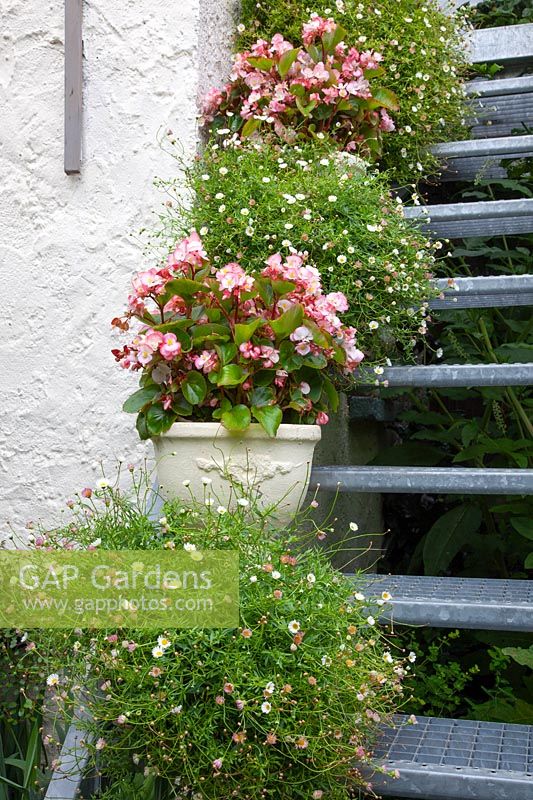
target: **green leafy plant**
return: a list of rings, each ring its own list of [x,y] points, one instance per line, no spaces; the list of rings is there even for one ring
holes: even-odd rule
[[[316,530],[305,540],[297,532],[273,530],[269,516],[257,511],[253,494],[233,512],[214,504],[166,504],[159,522],[147,519],[137,488],[131,500],[115,483],[84,491],[71,503],[73,519],[53,531],[40,530],[35,545],[49,549],[81,548],[166,549],[237,550],[240,557],[240,621],[238,629],[183,629],[153,632],[128,629],[55,634],[53,653],[48,656],[49,697],[69,717],[77,702],[74,687],[86,685],[92,721],[86,726],[95,733],[90,753],[100,757],[99,768],[110,785],[105,796],[130,798],[173,797],[220,798],[253,796],[259,784],[264,798],[331,798],[346,800],[352,788],[367,787],[358,765],[369,775],[373,765],[371,749],[380,722],[403,703],[403,680],[411,669],[384,630],[377,627],[371,613],[378,606],[355,591],[359,588],[331,566],[329,552],[316,544],[326,533]],[[42,647],[50,652],[50,634],[42,633]]]
[[[533,22],[533,8],[528,0],[488,0],[479,4],[470,11],[470,18],[476,28],[484,28],[529,23]]]
[[[203,115],[205,123],[212,123],[211,130],[226,128],[245,138],[250,136],[271,135],[291,144],[307,139],[326,138],[344,150],[357,153],[373,160],[381,155],[382,131],[393,131],[395,126],[387,111],[399,109],[396,97],[386,86],[377,85],[386,71],[380,66],[381,54],[347,47],[343,42],[347,32],[333,20],[314,16],[302,27],[303,46],[294,46],[277,33],[270,44],[261,39],[248,50],[235,56],[230,82],[222,90],[212,89],[203,101]]]
[[[466,71],[466,51],[463,44],[464,19],[444,14],[433,0],[377,0],[370,4],[353,0],[335,3],[334,10],[326,0],[318,0],[311,9],[325,18],[333,14],[347,32],[345,42],[361,49],[372,48],[382,53],[387,74],[387,85],[398,97],[399,111],[394,114],[397,132],[385,138],[382,164],[399,183],[409,183],[438,169],[438,163],[428,150],[436,142],[465,137],[467,129],[463,124],[465,105],[462,78]],[[259,37],[269,39],[278,32],[291,41],[296,41],[301,27],[309,15],[309,5],[301,0],[243,0],[237,49],[246,49]]]
[[[326,424],[329,418],[326,411],[338,409],[337,387],[355,370],[364,356],[355,346],[355,329],[343,325],[338,315],[348,309],[346,298],[339,292],[323,295],[318,271],[307,263],[305,254],[292,253],[283,259],[279,253],[272,254],[262,272],[247,274],[237,262],[231,262],[216,271],[211,265],[195,230],[179,242],[164,267],[139,273],[133,280],[133,291],[128,300],[129,308],[124,318],[112,321],[120,330],[128,330],[132,317],[140,324],[132,340],[120,350],[113,350],[116,360],[127,368],[141,372],[140,387],[124,404],[124,411],[137,414],[137,429],[142,439],[160,434],[185,417],[200,421],[219,420],[229,431],[245,431],[254,419],[273,438],[284,418],[286,422]]]
[[[319,271],[325,292],[343,292],[350,306],[343,314],[343,321],[357,329],[358,346],[370,363],[379,364],[401,353],[406,359],[425,331],[426,300],[431,293],[428,277],[434,266],[434,253],[441,245],[434,245],[409,221],[404,218],[402,204],[390,196],[386,177],[366,170],[366,164],[352,154],[339,152],[316,142],[293,146],[254,145],[224,146],[222,142],[213,144],[186,174],[188,190],[185,196],[181,183],[164,185],[172,198],[165,207],[160,234],[164,241],[181,236],[193,227],[199,230],[215,265],[225,263],[230,259],[243,262],[249,272],[262,270],[268,258],[277,252],[284,254],[303,252]]]

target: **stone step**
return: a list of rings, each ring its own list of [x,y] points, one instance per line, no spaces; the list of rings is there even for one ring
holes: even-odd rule
[[[363,574],[354,577],[358,587],[369,599],[379,597],[383,591],[389,592],[393,599],[381,608],[380,619],[385,622],[392,621],[396,624],[422,625],[435,627],[533,632],[533,582],[525,580],[516,580],[398,575],[385,575]]]
[[[386,770],[400,772],[397,778],[376,774],[370,778],[374,791],[386,797],[421,798],[436,800],[530,800],[533,796],[533,726],[525,725],[423,717],[417,717],[417,724],[409,724],[407,716],[399,715],[393,719],[394,726],[383,726],[383,734],[374,751]]]

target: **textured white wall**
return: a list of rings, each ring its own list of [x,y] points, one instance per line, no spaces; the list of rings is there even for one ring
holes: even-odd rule
[[[1,413],[0,428],[0,527],[8,520],[18,527],[29,519],[51,520],[65,499],[96,480],[95,463],[101,460],[109,468],[118,458],[139,463],[144,455],[151,455],[151,445],[139,443],[130,417],[120,411],[122,401],[135,387],[135,378],[115,366],[109,348],[117,345],[108,323],[123,308],[131,273],[146,264],[135,232],[148,223],[161,200],[151,181],[175,173],[175,163],[157,145],[158,132],[170,127],[191,154],[195,148],[197,91],[220,77],[228,62],[231,0],[84,0],[84,120],[82,176],[63,175],[63,0],[0,0],[0,252],[2,299],[0,350]]]

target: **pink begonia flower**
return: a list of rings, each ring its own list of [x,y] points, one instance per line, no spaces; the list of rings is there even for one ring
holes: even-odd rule
[[[160,346],[159,351],[165,360],[172,360],[175,356],[180,354],[182,349],[181,343],[177,339],[176,335],[173,333],[168,333],[164,335],[162,344]]]
[[[300,390],[303,395],[308,395],[311,390],[310,386],[307,382],[303,381],[302,381],[299,386]]]
[[[164,284],[164,280],[157,269],[153,268],[151,269],[137,274],[132,280],[132,284],[137,296],[144,297],[153,292]]]
[[[333,292],[326,295],[326,299],[333,307],[337,311],[342,313],[348,310],[349,306],[348,302],[345,296],[342,292]]]
[[[146,366],[152,361],[154,352],[148,345],[142,344],[139,348],[137,352],[137,359],[141,365]]]
[[[168,410],[171,408],[173,400],[172,395],[162,395],[161,400],[164,410]]]
[[[254,278],[246,274],[239,264],[232,262],[216,272],[216,278],[219,283],[219,287],[223,292],[223,296],[227,298],[233,293],[240,294],[241,291],[250,291],[254,285]]]
[[[265,359],[264,366],[266,368],[272,368],[275,364],[279,362],[279,351],[274,348],[270,346],[261,345],[261,357]]]
[[[182,239],[178,244],[173,253],[168,256],[168,261],[169,265],[187,263],[193,266],[201,266],[207,259],[207,255],[204,249],[203,244],[199,235],[194,229],[189,236]]]
[[[250,342],[246,342],[239,345],[239,350],[244,358],[249,359],[256,360],[261,357],[261,347],[254,345]]]
[[[278,55],[282,55],[289,50],[293,49],[293,46],[290,42],[286,41],[280,33],[276,33],[271,39],[272,51]]]
[[[149,328],[146,331],[143,336],[142,343],[145,344],[153,350],[157,350],[159,346],[163,343],[164,337],[162,333]]]
[[[311,331],[303,325],[296,328],[290,335],[291,341],[295,342],[306,341],[308,342],[313,340],[313,335]]]
[[[345,85],[345,87],[348,93],[363,98],[367,98],[371,96],[370,87],[369,82],[363,78],[359,78],[359,79],[351,81]]]
[[[215,351],[204,350],[198,355],[193,358],[194,365],[197,369],[202,371],[206,374],[213,371],[218,368],[218,357]]]
[[[395,130],[395,124],[385,109],[380,109],[380,116],[381,118],[379,128],[386,132],[390,132]]]
[[[328,423],[329,421],[329,416],[324,412],[320,411],[317,415],[316,422],[319,425],[324,425]]]
[[[223,93],[219,90],[215,88],[210,88],[203,98],[201,108],[201,113],[206,121],[212,121],[214,115],[217,111],[223,98]]]
[[[308,45],[314,42],[319,37],[325,33],[333,31],[336,27],[336,23],[332,18],[324,19],[317,14],[313,13],[309,22],[304,24],[302,30],[302,38],[304,45]]]

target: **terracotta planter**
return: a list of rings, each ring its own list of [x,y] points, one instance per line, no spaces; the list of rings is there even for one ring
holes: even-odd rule
[[[210,495],[217,504],[227,505],[236,499],[231,481],[243,487],[244,491],[255,490],[263,508],[277,503],[276,516],[279,521],[285,523],[298,511],[308,489],[314,449],[321,436],[320,426],[281,424],[275,438],[270,438],[259,424],[252,424],[244,433],[231,433],[216,422],[180,422],[174,424],[166,433],[152,439],[156,455],[158,480],[161,494],[167,499],[190,500],[191,494],[202,503]],[[190,481],[189,487],[183,486],[183,481]]]

